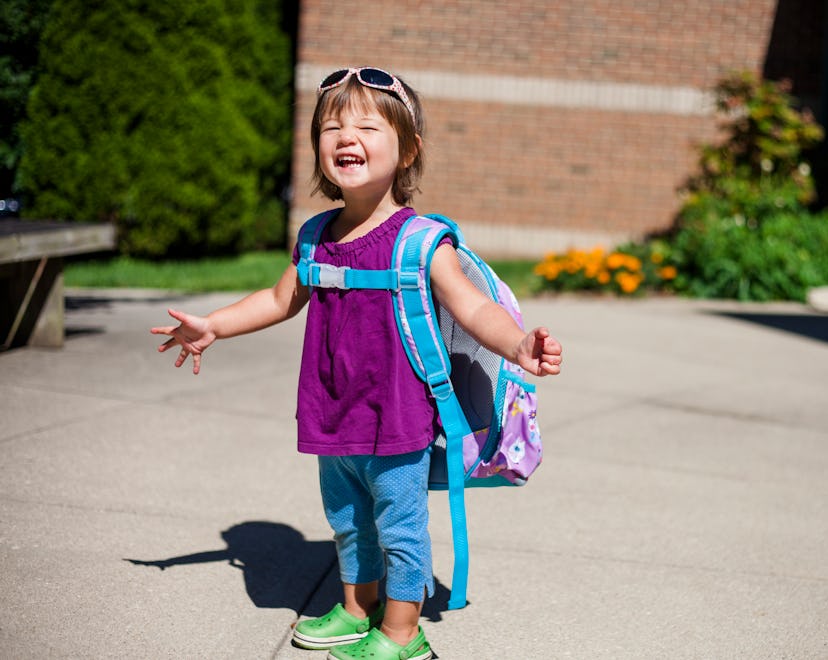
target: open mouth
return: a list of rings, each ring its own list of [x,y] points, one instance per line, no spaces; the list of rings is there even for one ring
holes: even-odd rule
[[[357,156],[343,156],[338,158],[336,162],[338,167],[347,168],[355,168],[363,165],[365,161]]]

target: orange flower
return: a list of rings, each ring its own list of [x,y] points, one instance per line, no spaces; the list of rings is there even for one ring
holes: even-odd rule
[[[625,272],[620,272],[615,274],[615,279],[622,291],[623,292],[629,294],[635,292],[638,288],[643,278],[640,274],[629,273]]]
[[[535,274],[543,277],[548,280],[553,280],[557,278],[560,272],[560,266],[555,261],[547,260],[536,265],[534,269]]]
[[[640,271],[642,266],[640,259],[632,255],[619,252],[614,252],[607,257],[606,262],[606,266],[611,270],[617,270],[624,268],[630,271]]]
[[[627,255],[627,258],[625,262],[625,266],[632,271],[637,271],[641,270],[642,265],[640,259],[631,255]]]
[[[603,247],[599,246],[595,246],[589,254],[589,257],[594,260],[602,260],[605,252]]]
[[[658,270],[658,274],[662,279],[667,280],[671,280],[676,278],[677,274],[677,269],[673,266],[665,266]]]
[[[625,257],[627,256],[617,252],[612,252],[606,259],[606,266],[611,270],[616,270],[624,266],[626,260]]]
[[[565,269],[568,273],[573,274],[577,273],[581,268],[581,267],[576,259],[570,259],[566,264]]]

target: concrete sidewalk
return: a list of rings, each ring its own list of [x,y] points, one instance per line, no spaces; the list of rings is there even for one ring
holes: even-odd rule
[[[467,609],[445,612],[452,562],[446,496],[432,496],[432,527],[438,594],[427,606],[423,626],[440,660],[659,658],[828,658],[828,319],[797,305],[750,306],[665,299],[634,301],[564,298],[524,302],[527,324],[548,324],[565,346],[564,375],[539,381],[546,462],[526,488],[468,493],[472,566]],[[165,323],[167,305],[201,314],[237,298],[227,295],[179,297],[154,292],[78,291],[67,294],[67,343],[61,350],[21,349],[0,354],[0,658],[324,658],[290,646],[290,627],[299,615],[319,615],[339,598],[334,551],[319,499],[314,460],[295,451],[293,411],[303,324],[301,320],[215,346],[205,357],[201,376],[173,368],[171,355],[158,355],[149,326]]]

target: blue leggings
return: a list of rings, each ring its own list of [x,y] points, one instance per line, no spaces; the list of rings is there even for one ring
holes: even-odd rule
[[[433,583],[431,545],[428,528],[427,485],[431,450],[427,449],[396,456],[319,456],[320,483],[325,514],[334,532],[342,582],[350,584],[370,583],[386,575],[386,595],[394,600],[422,602],[425,592],[433,596]]]

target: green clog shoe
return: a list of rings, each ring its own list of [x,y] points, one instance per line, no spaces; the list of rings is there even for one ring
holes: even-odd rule
[[[410,643],[404,646],[397,644],[384,635],[378,628],[372,628],[364,638],[352,644],[332,649],[327,656],[328,660],[428,660],[432,658],[432,652],[421,627],[420,626],[418,634]]]
[[[381,622],[384,612],[384,605],[380,604],[379,608],[369,617],[362,619],[356,617],[347,612],[342,604],[338,604],[327,614],[318,618],[301,621],[294,626],[293,641],[299,647],[312,650],[327,649],[335,646],[352,644],[364,638],[370,630]]]

